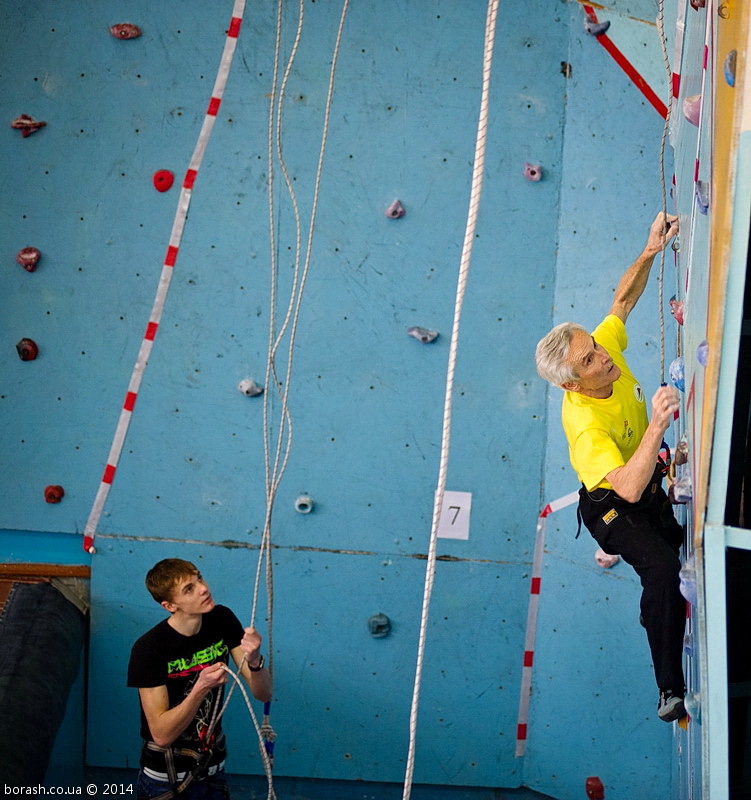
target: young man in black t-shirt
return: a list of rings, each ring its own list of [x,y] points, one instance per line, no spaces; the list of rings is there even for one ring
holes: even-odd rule
[[[171,615],[139,638],[132,648],[128,671],[128,685],[138,688],[141,707],[141,735],[144,740],[138,783],[138,798],[178,797],[182,800],[219,800],[228,796],[224,776],[225,742],[218,714],[222,706],[223,687],[227,680],[226,666],[230,654],[238,667],[245,658],[241,672],[255,698],[265,703],[272,697],[272,682],[260,651],[261,636],[253,627],[244,629],[232,610],[215,603],[207,584],[194,564],[180,559],[166,559],[157,563],[147,574],[146,585],[155,600]]]

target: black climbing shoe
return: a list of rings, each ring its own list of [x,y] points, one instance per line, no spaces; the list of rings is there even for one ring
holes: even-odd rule
[[[672,690],[661,690],[658,708],[658,715],[660,719],[666,722],[671,722],[679,719],[686,715],[683,695],[674,693]]]

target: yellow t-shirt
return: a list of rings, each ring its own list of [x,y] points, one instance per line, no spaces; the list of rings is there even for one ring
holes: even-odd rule
[[[568,441],[570,461],[580,480],[590,491],[598,487],[612,488],[605,478],[608,473],[626,463],[634,453],[647,428],[648,418],[643,390],[627,366],[623,353],[627,346],[628,340],[624,323],[615,315],[608,315],[592,334],[596,342],[605,348],[621,371],[619,378],[614,382],[612,395],[605,399],[592,398],[575,392],[565,391],[562,406],[562,423]]]

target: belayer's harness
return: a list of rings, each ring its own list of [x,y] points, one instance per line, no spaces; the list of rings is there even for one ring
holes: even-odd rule
[[[218,740],[207,743],[202,742],[200,749],[196,750],[189,748],[170,746],[166,747],[160,746],[152,741],[145,742],[144,749],[163,754],[167,771],[166,776],[171,788],[167,791],[157,796],[151,800],[170,800],[180,794],[195,780],[199,780],[216,773],[223,766],[223,762],[207,769],[207,765],[213,755],[215,746],[224,744],[225,738],[223,732]],[[188,757],[196,761],[196,766],[190,771],[178,774],[175,765],[175,757]],[[147,770],[145,774],[149,774],[152,770]]]

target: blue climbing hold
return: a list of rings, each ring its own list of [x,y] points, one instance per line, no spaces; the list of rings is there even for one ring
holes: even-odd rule
[[[439,333],[419,326],[412,326],[407,328],[407,334],[423,343],[430,343],[438,339]]]
[[[602,21],[598,22],[595,18],[587,14],[584,21],[584,29],[586,33],[595,36],[599,36],[605,33],[610,28],[610,21]]]
[[[680,583],[680,590],[685,599],[693,606],[697,606],[698,596],[695,561],[694,556],[690,556],[681,568],[679,573]]]
[[[709,344],[707,340],[703,340],[697,347],[697,359],[701,365],[701,366],[706,367],[708,362],[709,350]]]
[[[730,87],[734,87],[735,85],[736,66],[737,58],[737,51],[732,49],[725,58],[723,70],[726,82]]]
[[[682,392],[685,392],[685,370],[683,357],[679,356],[671,362],[669,369],[669,377],[674,386]]]
[[[695,196],[698,209],[702,215],[707,215],[709,206],[709,186],[707,182],[703,181],[697,181],[695,185]]]

